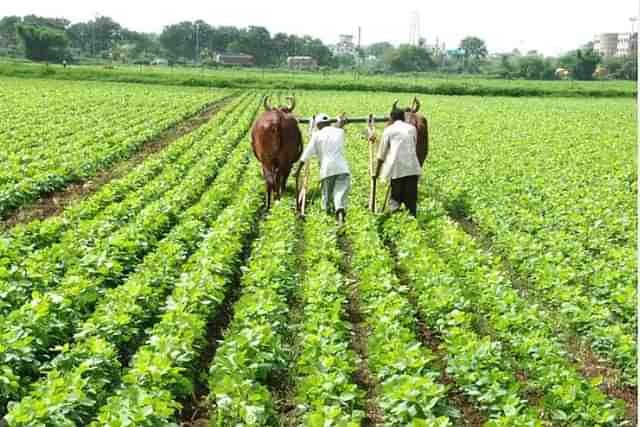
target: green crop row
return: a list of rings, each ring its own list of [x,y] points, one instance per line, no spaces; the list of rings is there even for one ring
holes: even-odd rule
[[[152,329],[145,345],[138,349],[123,377],[122,384],[100,409],[97,418],[89,425],[118,427],[125,425],[148,426],[175,425],[176,412],[180,407],[180,401],[191,398],[194,388],[194,378],[198,378],[198,358],[207,344],[207,324],[222,307],[224,297],[238,272],[243,248],[255,225],[262,202],[261,180],[257,173],[250,171],[245,176],[246,181],[238,187],[233,203],[221,214],[205,237],[200,249],[190,258],[185,267],[185,271],[176,283],[174,291],[165,304],[161,319]],[[257,169],[255,164],[251,164],[252,169]]]
[[[543,304],[557,320],[557,333],[572,338],[578,336],[585,339],[595,353],[623,371],[623,382],[636,385],[636,313],[637,171],[635,109],[633,103],[625,100],[593,100],[589,102],[574,100],[508,100],[480,99],[473,103],[463,101],[449,102],[434,99],[430,111],[435,134],[434,157],[427,164],[423,187],[429,197],[441,200],[451,215],[473,219],[483,237],[510,263],[530,298]]]
[[[443,202],[450,216],[472,218],[481,234],[509,263],[520,280],[518,284],[533,302],[540,302],[556,320],[556,333],[571,340],[581,336],[597,355],[622,371],[622,381],[633,387],[636,383],[637,342],[635,336],[637,325],[636,305],[637,175],[635,108],[631,100],[526,99],[451,97],[421,97],[431,130],[431,148],[421,183],[422,203],[434,198]],[[371,93],[335,93],[312,93],[300,98],[298,108],[301,112],[346,111],[350,117],[386,110],[397,94]],[[349,143],[362,146],[354,151],[359,159],[367,158],[365,145],[353,137]],[[399,104],[407,105],[411,98],[401,95]],[[383,185],[379,183],[378,202],[384,196]],[[364,176],[359,180],[366,186],[368,180]]]
[[[367,339],[369,368],[377,383],[376,402],[382,410],[385,425],[415,425],[446,426],[451,424],[447,417],[437,415],[447,413],[445,385],[438,383],[439,372],[435,369],[433,354],[416,340],[416,313],[406,297],[408,289],[400,284],[393,271],[393,261],[378,236],[375,218],[362,209],[354,207],[350,210],[347,228],[347,236],[352,243],[352,264],[361,310],[369,327],[369,334]]]
[[[130,107],[126,102],[118,102],[117,94],[107,92],[104,96],[109,96],[114,102],[103,106],[103,119],[95,124],[85,123],[76,118],[77,132],[71,128],[56,139],[45,136],[26,136],[27,142],[21,140],[21,134],[36,126],[38,117],[27,115],[16,124],[12,123],[5,142],[7,156],[2,161],[3,169],[0,173],[0,215],[36,198],[41,194],[62,188],[69,182],[94,176],[98,170],[110,166],[114,161],[127,158],[143,144],[168,127],[195,113],[204,104],[222,97],[223,92],[207,93],[212,99],[196,93],[193,97],[168,97],[162,93],[150,96],[147,103]],[[91,98],[84,95],[74,100],[75,91],[68,94],[55,96],[51,103],[68,102],[91,102]],[[47,97],[46,88],[37,93],[34,87],[28,96],[12,97],[12,103],[27,102],[37,96]],[[20,144],[10,153],[15,139]],[[28,122],[31,126],[19,126],[22,121]]]
[[[151,155],[122,178],[116,179],[101,187],[97,193],[70,206],[66,207],[62,214],[42,220],[34,220],[26,224],[18,224],[0,237],[0,258],[4,267],[14,264],[31,252],[51,244],[59,240],[62,233],[68,229],[77,226],[80,222],[92,219],[104,209],[121,201],[134,190],[141,189],[159,175],[166,167],[191,151],[195,143],[202,140],[205,135],[216,130],[210,125],[206,125],[186,136],[180,138],[164,149]],[[217,113],[211,124],[215,125],[224,123],[227,118],[244,101],[244,97],[231,102]],[[113,212],[108,214],[113,217]]]
[[[416,302],[420,314],[429,328],[438,333],[442,341],[439,347],[445,356],[447,374],[454,380],[457,387],[476,403],[481,410],[492,418],[490,425],[509,425],[538,426],[542,425],[521,395],[525,386],[518,381],[515,367],[501,343],[486,335],[482,335],[474,331],[474,325],[478,321],[473,315],[474,298],[447,265],[440,260],[430,244],[420,237],[420,230],[414,221],[397,216],[385,224],[385,237],[396,244],[399,266],[406,272],[417,295]]]
[[[27,301],[33,291],[42,292],[57,287],[66,272],[91,261],[87,257],[96,242],[104,239],[120,227],[124,226],[150,203],[156,201],[170,188],[178,183],[199,159],[202,153],[213,140],[224,137],[228,127],[243,116],[247,127],[251,112],[238,111],[220,124],[210,125],[193,135],[183,138],[194,140],[188,150],[153,180],[138,190],[131,192],[119,203],[112,204],[99,215],[89,220],[83,220],[72,226],[66,225],[67,231],[59,236],[59,241],[48,247],[28,253],[27,248],[33,248],[33,243],[25,248],[18,248],[13,241],[6,242],[12,244],[10,251],[16,258],[3,257],[3,262],[6,266],[0,279],[0,314],[7,314],[9,310]],[[232,145],[219,144],[220,155],[224,157]],[[238,135],[230,135],[229,142],[233,144]]]
[[[519,296],[501,272],[498,260],[488,257],[467,234],[445,219],[433,219],[434,211],[425,220],[425,233],[415,220],[398,216],[387,222],[386,229],[391,239],[397,243],[401,266],[407,269],[420,295],[419,305],[426,320],[443,335],[450,364],[448,370],[463,386],[468,394],[487,404],[501,400],[510,390],[539,397],[540,415],[559,425],[620,425],[623,409],[620,401],[612,402],[597,388],[597,384],[585,380],[566,359],[565,353],[555,337],[554,328],[543,311]],[[498,409],[504,413],[493,425],[536,425],[527,410],[521,411],[522,401],[510,396]],[[513,364],[495,359],[497,364],[480,370],[475,376],[470,376],[470,370],[483,366],[482,358],[492,362],[496,354],[503,358],[513,358]],[[515,379],[517,370],[527,379],[521,384],[504,388]],[[474,327],[484,329],[487,335],[481,337],[473,331]],[[499,388],[488,387],[492,383],[499,384]],[[473,350],[475,358],[468,357]],[[488,343],[496,343],[493,349]]]
[[[229,153],[246,132],[255,111],[248,111],[245,117],[222,140],[204,147],[200,154],[200,159],[179,184],[168,190],[163,197],[149,204],[129,223],[107,238],[97,241],[79,264],[68,270],[57,287],[44,293],[34,292],[32,299],[6,316],[0,326],[0,395],[3,405],[20,389],[24,381],[39,376],[43,364],[52,356],[51,347],[64,343],[81,321],[88,317],[97,300],[101,298],[107,288],[118,286],[141,260],[144,255],[156,247],[160,239],[178,222],[186,209],[199,199],[225,162]]]
[[[240,144],[209,189],[198,202],[186,211],[180,222],[158,245],[157,249],[146,257],[137,270],[119,287],[108,290],[98,302],[95,312],[78,328],[73,345],[66,344],[51,364],[46,376],[31,387],[33,391],[16,405],[10,407],[8,418],[15,425],[30,425],[38,422],[58,425],[69,423],[86,424],[95,411],[104,401],[119,379],[120,358],[112,355],[130,355],[145,335],[145,329],[153,323],[167,295],[172,289],[183,268],[194,262],[190,257],[200,244],[209,228],[215,224],[216,219],[235,193],[234,189],[242,176],[248,159],[247,145]]]
[[[360,426],[364,416],[363,407],[364,394],[353,381],[356,374],[356,357],[350,346],[351,327],[347,321],[343,319],[347,301],[346,295],[347,291],[345,279],[339,270],[342,256],[337,244],[336,227],[334,219],[327,216],[318,209],[314,209],[304,220],[304,248],[303,261],[304,275],[299,291],[302,306],[301,323],[297,346],[298,350],[292,374],[295,385],[295,399],[298,415],[302,424],[312,426],[323,426],[327,425],[349,427]]]
[[[287,299],[296,283],[295,267],[296,263],[295,251],[297,238],[295,219],[292,209],[293,200],[286,196],[271,208],[269,216],[261,228],[259,236],[253,246],[251,256],[242,277],[242,293],[234,308],[234,315],[228,330],[218,348],[209,373],[209,398],[214,406],[211,423],[218,426],[239,425],[267,425],[276,423],[277,413],[273,396],[268,384],[276,382],[286,368],[290,358],[285,341],[285,335],[289,333],[288,316],[289,312]]]

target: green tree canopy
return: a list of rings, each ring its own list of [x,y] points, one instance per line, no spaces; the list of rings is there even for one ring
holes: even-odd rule
[[[597,66],[602,61],[599,55],[592,47],[588,47],[570,52],[559,59],[559,65],[570,70],[575,79],[580,80],[593,80],[593,74]]]
[[[487,46],[483,40],[477,37],[473,36],[468,36],[463,39],[460,43],[460,48],[464,50],[465,57],[470,58],[478,59],[485,58],[488,54]]]
[[[55,61],[63,59],[65,54],[65,49],[68,45],[69,41],[65,32],[59,29],[43,26],[29,25],[21,24],[17,26],[17,32],[25,47],[25,51],[27,58],[35,61]]]
[[[7,16],[0,19],[0,47],[6,48],[10,46],[16,46],[18,42],[17,35],[17,27],[22,21],[21,17],[17,16]]]
[[[184,21],[177,24],[173,24],[165,27],[159,37],[159,40],[164,49],[168,52],[170,58],[174,59],[181,58],[193,58],[195,51],[195,24],[189,21]]]
[[[401,72],[426,71],[434,66],[434,62],[430,52],[427,49],[411,45],[400,45],[397,49],[385,50],[384,62],[392,71]]]
[[[374,43],[366,47],[365,50],[366,55],[372,55],[378,58],[382,58],[387,50],[393,49],[395,47],[391,43],[387,42],[377,42],[379,43]]]

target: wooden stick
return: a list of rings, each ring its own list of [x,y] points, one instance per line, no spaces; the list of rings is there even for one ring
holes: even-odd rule
[[[390,198],[391,188],[391,182],[389,182],[386,193],[383,203],[380,213],[384,213],[384,212],[386,209],[388,202]]]
[[[377,184],[377,180],[373,177],[371,177],[371,186],[369,202],[369,208],[373,214],[374,212],[375,214],[376,204],[376,198]]]
[[[369,117],[356,117],[352,118],[346,117],[346,124],[355,123],[369,123]],[[304,124],[313,123],[313,117],[306,118],[304,117],[297,117],[298,122]],[[373,120],[378,121],[385,122],[390,119],[386,116],[376,116]],[[330,123],[335,123],[339,120],[337,118],[333,118],[328,121]]]
[[[306,165],[305,163],[305,174],[303,180],[303,185],[300,204],[301,204],[301,217],[304,217],[305,215],[306,195],[308,187],[309,171],[310,171],[309,164],[308,162]]]
[[[301,209],[301,204],[300,204],[302,188],[299,174],[297,175],[296,176],[296,183],[295,181],[296,189],[296,211],[299,213]]]
[[[368,120],[368,132],[367,140],[369,144],[369,169],[370,183],[369,206],[369,210],[375,214],[376,196],[376,180],[374,177],[376,165],[374,164],[375,160],[375,150],[373,138],[374,138],[375,126],[375,120],[372,114],[370,114]]]

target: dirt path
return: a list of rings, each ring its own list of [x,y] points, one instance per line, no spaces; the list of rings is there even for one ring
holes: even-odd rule
[[[44,194],[37,201],[8,212],[0,222],[0,231],[7,230],[16,225],[27,223],[36,219],[43,219],[60,214],[70,204],[82,198],[87,197],[95,193],[104,185],[115,179],[125,176],[128,172],[151,155],[163,149],[181,137],[195,130],[204,124],[236,95],[230,95],[222,99],[207,105],[196,114],[163,131],[159,135],[147,142],[130,158],[116,163],[111,167],[101,171],[95,176],[88,180],[69,184],[62,190]]]
[[[345,278],[345,282],[348,286],[347,299],[347,312],[348,318],[353,326],[352,343],[352,348],[358,356],[359,360],[355,381],[358,386],[366,392],[366,400],[365,404],[366,416],[363,422],[363,426],[372,426],[380,424],[384,421],[382,411],[376,402],[376,393],[377,383],[375,378],[370,371],[368,365],[368,327],[360,308],[360,299],[357,279],[356,279],[351,267],[352,250],[351,242],[342,235],[339,239],[339,245],[345,255],[341,268]]]

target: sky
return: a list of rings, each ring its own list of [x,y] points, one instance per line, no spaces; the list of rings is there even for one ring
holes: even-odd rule
[[[473,35],[484,39],[490,52],[508,52],[516,48],[523,52],[537,50],[546,55],[555,55],[576,48],[593,39],[595,34],[603,32],[627,32],[633,27],[629,17],[638,16],[640,9],[639,0],[536,0],[523,2],[515,0],[462,0],[386,2],[343,0],[304,1],[282,0],[268,1],[260,0],[211,1],[182,0],[178,1],[120,0],[97,1],[92,0],[0,0],[0,16],[33,14],[51,17],[64,17],[74,22],[91,20],[96,14],[109,16],[128,29],[143,32],[160,32],[165,25],[187,20],[201,19],[212,25],[231,25],[242,27],[251,25],[264,26],[272,33],[283,32],[317,37],[327,44],[337,43],[339,34],[352,34],[357,37],[358,26],[362,27],[362,45],[386,40],[396,44],[409,42],[410,32],[410,17],[413,11],[418,11],[420,18],[420,33],[431,45],[437,40],[445,43],[447,48],[455,48],[465,36]]]

